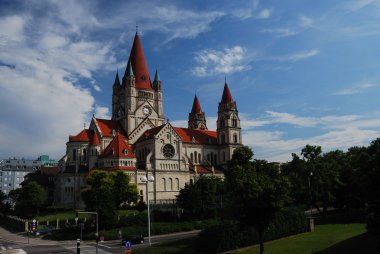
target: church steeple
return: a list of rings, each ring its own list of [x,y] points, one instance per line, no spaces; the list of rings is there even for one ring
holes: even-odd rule
[[[141,41],[138,33],[136,30],[136,32],[129,59],[129,61],[131,64],[135,78],[135,85],[136,89],[143,90],[149,90],[149,91],[153,90],[151,86],[151,82],[143,50]],[[126,72],[127,74],[127,69]]]
[[[200,103],[197,96],[195,95],[191,112],[189,113],[188,128],[191,129],[198,129],[207,130],[206,120],[205,118],[205,114],[202,110]]]
[[[115,80],[113,86],[113,94],[117,94],[119,90],[120,86],[120,82],[118,74],[118,70],[116,73]]]

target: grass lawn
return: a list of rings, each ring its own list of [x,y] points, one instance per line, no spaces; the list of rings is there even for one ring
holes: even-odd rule
[[[365,253],[371,254],[380,253],[376,251],[376,239],[370,236],[366,233],[365,224],[328,224],[316,226],[315,231],[273,241],[264,244],[264,249],[266,254],[320,254],[341,253],[348,254]],[[233,254],[254,254],[259,253],[259,245],[253,246],[234,251],[227,252]]]
[[[265,254],[355,254],[360,253],[371,254],[380,253],[376,248],[376,239],[366,233],[365,224],[329,224],[325,225],[320,225],[316,226],[315,231],[311,233],[305,233],[269,242],[264,244]],[[173,241],[155,245],[147,248],[133,250],[134,254],[170,254],[179,253],[183,254],[198,253],[194,248],[194,244],[195,238],[189,238],[176,241]],[[259,245],[254,246],[227,252],[229,254],[254,254],[259,253]]]
[[[152,247],[138,249],[134,250],[133,251],[134,254],[176,254],[174,253],[188,254],[199,253],[194,249],[193,244],[194,243],[196,238],[192,237],[193,238],[189,238],[173,241],[168,242],[150,246]]]

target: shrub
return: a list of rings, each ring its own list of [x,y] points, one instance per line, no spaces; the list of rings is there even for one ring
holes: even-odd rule
[[[207,253],[219,253],[225,251],[259,243],[258,242],[258,234],[254,229],[240,224],[236,221],[225,221],[218,225],[207,228],[200,233],[196,241],[196,250]],[[264,240],[266,241],[276,239],[282,237],[307,231],[307,220],[303,212],[295,208],[285,208],[279,212],[264,234]]]

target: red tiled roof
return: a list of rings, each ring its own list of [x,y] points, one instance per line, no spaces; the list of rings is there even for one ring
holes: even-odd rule
[[[212,173],[211,167],[210,169],[209,169],[202,165],[196,165],[196,169],[197,173]]]
[[[215,131],[204,130],[196,129],[190,129],[186,128],[174,127],[174,128],[177,133],[181,138],[184,143],[188,143],[209,144],[217,144],[217,132]],[[194,138],[194,143],[193,140],[193,136]]]
[[[100,129],[102,135],[107,137],[111,137],[113,136],[112,132],[113,130],[118,131],[122,134],[124,135],[125,134],[122,128],[117,121],[113,120],[109,120],[96,118],[97,119],[95,119]]]
[[[153,90],[151,86],[151,82],[143,50],[141,41],[139,36],[138,33],[136,33],[131,51],[130,56],[130,60],[132,64],[132,67],[135,78],[135,85],[136,89]]]
[[[41,166],[40,170],[41,174],[50,176],[54,176],[57,175],[60,170],[58,166],[51,167]]]
[[[69,142],[88,142],[90,141],[90,137],[92,134],[91,135],[92,130],[84,129],[81,132],[76,135],[70,135],[69,138]]]
[[[224,88],[224,89],[221,102],[221,103],[225,104],[223,103],[229,103],[233,101],[232,98],[229,88],[226,82]]]
[[[100,142],[98,136],[94,130],[92,130],[84,129],[78,134],[74,136],[70,135],[69,138],[69,142],[90,142],[90,144],[95,145],[100,145]]]
[[[202,109],[199,101],[196,95],[195,95],[193,104],[191,113],[195,113],[197,114],[202,113]]]
[[[148,130],[144,132],[141,136],[138,141],[141,141],[153,138],[155,134],[156,135],[165,125],[165,124]]]
[[[108,145],[103,154],[103,157],[116,157],[131,158],[135,158],[135,156],[131,148],[127,143],[125,140],[125,136],[124,136],[120,134],[118,132],[109,145]]]

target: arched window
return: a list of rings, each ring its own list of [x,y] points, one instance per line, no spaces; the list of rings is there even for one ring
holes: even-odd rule
[[[226,119],[222,118],[220,120],[220,126],[221,128],[225,127],[225,120]]]
[[[169,189],[172,190],[173,190],[173,182],[172,178],[169,178]]]
[[[196,164],[197,162],[197,151],[194,152],[194,158]]]
[[[201,154],[199,152],[198,157],[198,162],[201,163]]]
[[[179,178],[176,178],[176,190],[179,190]]]
[[[194,162],[193,155],[193,153],[190,154],[191,160],[191,162]]]
[[[224,133],[222,133],[221,136],[221,143],[224,144],[226,143],[226,138]]]
[[[233,135],[234,143],[238,143],[238,139],[237,134],[235,134]]]
[[[73,157],[72,155],[73,161],[76,161],[76,149],[73,149]]]
[[[232,125],[233,127],[237,127],[237,119],[234,117],[232,120]]]
[[[162,182],[164,189],[165,192],[167,190],[166,185],[166,179],[164,178],[162,178]]]

